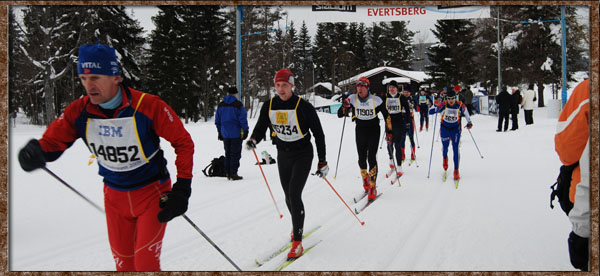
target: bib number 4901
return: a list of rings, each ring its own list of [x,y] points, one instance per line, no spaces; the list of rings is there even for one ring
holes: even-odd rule
[[[89,143],[93,151],[96,156],[102,156],[106,160],[112,162],[126,163],[132,161],[137,161],[141,159],[138,156],[139,151],[138,146],[134,145],[128,147],[124,146],[119,146],[119,147],[99,145],[98,147],[93,143]]]

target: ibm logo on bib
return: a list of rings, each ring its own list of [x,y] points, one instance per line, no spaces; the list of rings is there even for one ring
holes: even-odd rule
[[[288,113],[286,112],[276,112],[276,124],[283,125],[287,125],[288,123]]]
[[[122,128],[124,128],[120,126],[116,128],[112,126],[106,126],[100,125],[99,127],[100,131],[99,134],[100,136],[113,137],[123,137],[122,132]]]

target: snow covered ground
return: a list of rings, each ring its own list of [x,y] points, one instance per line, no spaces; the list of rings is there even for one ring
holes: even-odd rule
[[[385,147],[379,150],[379,191],[384,194],[358,217],[366,223],[362,227],[325,181],[315,176],[309,176],[303,195],[306,211],[305,230],[322,225],[305,243],[323,240],[320,244],[285,270],[294,271],[571,271],[567,245],[570,223],[556,202],[554,210],[549,207],[550,186],[556,180],[560,163],[555,151],[553,140],[557,118],[548,118],[546,108],[535,108],[533,125],[525,126],[522,111],[519,115],[519,130],[496,133],[497,117],[484,115],[473,116],[472,134],[484,158],[480,156],[468,131],[463,130],[460,168],[462,179],[457,190],[452,181],[442,182],[441,143],[434,136],[432,115],[429,132],[418,132],[417,163],[405,167],[401,187],[388,185],[384,175],[387,170],[388,159]],[[110,271],[115,269],[108,243],[105,218],[102,214],[42,170],[26,173],[18,165],[17,152],[29,139],[41,137],[44,128],[23,123],[21,118],[9,133],[9,271]],[[205,177],[201,171],[212,159],[224,154],[213,121],[185,125],[195,143],[193,190],[187,215],[244,271],[274,269],[277,259],[260,267],[254,266],[254,259],[279,247],[289,238],[291,218],[286,208],[276,165],[262,166],[276,201],[284,216],[280,219],[252,153],[243,151],[239,173],[245,179],[238,181]],[[231,271],[235,270],[204,238],[182,218],[176,218],[168,224],[163,246],[161,260],[162,269],[170,271]],[[346,121],[337,176],[334,180],[343,120],[331,114],[319,113],[325,131],[330,172],[328,177],[336,191],[351,205],[352,197],[362,190],[354,137],[354,122]],[[48,168],[94,202],[103,207],[101,178],[97,174],[97,163],[88,166],[89,152],[79,139],[58,161],[48,164]],[[170,170],[174,176],[174,152],[168,143],[162,140]],[[266,149],[274,158],[278,152],[268,140],[258,145],[257,154]],[[431,177],[427,177],[432,144]],[[252,129],[256,118],[248,120]]]

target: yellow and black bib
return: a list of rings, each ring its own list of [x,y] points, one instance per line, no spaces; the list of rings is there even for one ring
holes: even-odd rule
[[[300,102],[302,98],[298,98],[298,102],[293,110],[288,109],[276,110],[271,110],[273,99],[270,100],[269,111],[269,118],[277,137],[281,140],[287,142],[292,142],[297,141],[303,138],[304,136],[299,125],[297,114],[297,109]]]

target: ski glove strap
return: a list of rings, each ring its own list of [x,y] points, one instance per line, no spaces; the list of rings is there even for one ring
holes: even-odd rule
[[[45,166],[46,162],[43,151],[39,142],[37,139],[31,139],[20,151],[18,155],[18,159],[22,169],[28,172],[37,169],[41,168]]]
[[[191,179],[178,178],[176,183],[173,186],[171,191],[161,195],[161,198],[159,202],[159,206],[162,210],[158,213],[157,217],[160,223],[164,223],[169,221],[175,217],[183,214],[187,211],[188,205],[188,200],[191,194]]]
[[[250,138],[246,143],[246,149],[248,150],[252,150],[256,149],[256,142],[254,138]]]
[[[318,166],[317,171],[315,174],[320,177],[326,177],[328,173],[329,169],[328,165],[326,161],[322,161],[318,163]]]

